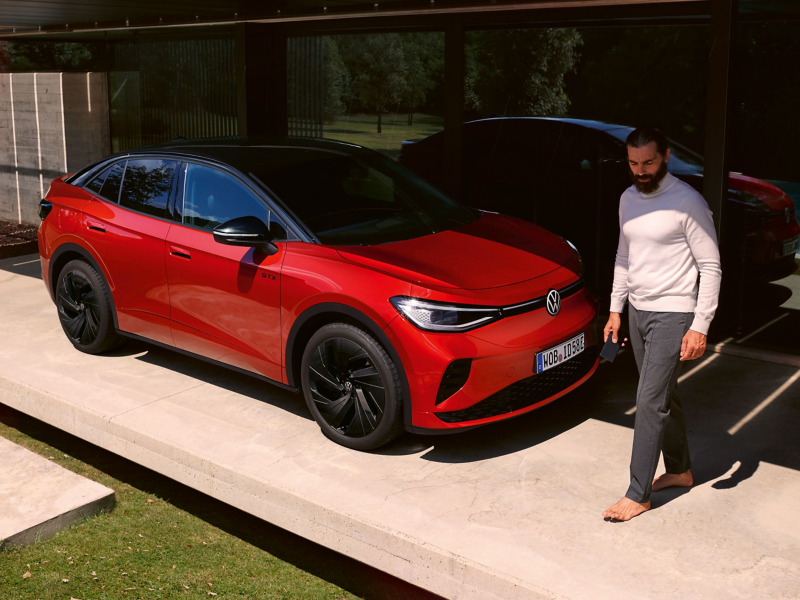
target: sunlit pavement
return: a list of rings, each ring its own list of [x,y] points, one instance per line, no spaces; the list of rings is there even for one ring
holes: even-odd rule
[[[140,343],[130,343],[108,356],[86,356],[74,350],[62,333],[55,310],[39,277],[35,256],[0,261],[0,298],[4,307],[0,324],[0,402],[40,419],[321,544],[449,598],[721,599],[800,598],[800,369],[711,352],[685,369],[680,386],[688,421],[696,486],[691,490],[666,490],[653,495],[653,510],[627,523],[605,522],[599,514],[625,492],[634,419],[635,368],[629,351],[602,367],[587,385],[544,409],[511,421],[459,435],[430,438],[406,435],[378,453],[357,453],[327,442],[309,416],[302,398],[202,362]]]

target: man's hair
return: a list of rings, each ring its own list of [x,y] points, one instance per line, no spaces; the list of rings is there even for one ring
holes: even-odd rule
[[[669,146],[666,136],[658,129],[654,127],[639,127],[630,133],[626,140],[626,145],[635,148],[641,148],[652,142],[656,142],[657,152],[664,156]]]

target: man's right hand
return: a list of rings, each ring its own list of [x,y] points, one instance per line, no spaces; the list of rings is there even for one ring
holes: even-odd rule
[[[613,342],[617,344],[619,328],[621,324],[620,313],[610,312],[609,319],[604,329],[604,343],[608,340],[609,335],[611,335]],[[622,346],[627,339],[627,338],[624,339]]]

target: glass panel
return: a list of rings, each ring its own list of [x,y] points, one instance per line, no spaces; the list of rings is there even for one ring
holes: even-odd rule
[[[118,204],[120,189],[125,171],[126,160],[121,162],[114,164],[109,170],[102,187],[99,195],[108,200]]]
[[[99,194],[101,190],[106,177],[110,171],[113,167],[113,166],[106,169],[92,180],[89,184],[84,186],[95,194]]]
[[[289,134],[336,139],[374,149],[395,161],[404,150],[403,141],[423,138],[443,129],[444,35],[441,31],[424,33],[390,33],[291,38],[288,43],[288,98]]]
[[[374,154],[357,158],[324,151],[286,150],[284,159],[270,168],[264,168],[254,174],[276,194],[323,243],[346,245],[369,245],[408,239],[467,224],[475,219],[474,213],[456,203],[410,172],[387,158]]]
[[[631,185],[625,140],[635,126],[656,125],[674,140],[670,170],[696,187],[702,188],[703,159],[695,150],[703,147],[706,97],[708,26],[661,26],[653,27],[534,28],[467,32],[465,39],[465,106],[463,194],[466,204],[532,221],[570,240],[578,247],[586,264],[586,276],[608,304],[618,235],[618,204],[621,193]],[[425,177],[434,178],[441,165],[426,156],[407,165]],[[443,135],[434,135],[416,144],[421,147],[442,148]]]
[[[209,230],[226,221],[243,216],[256,216],[267,224],[267,207],[244,186],[233,178],[219,170],[195,164],[189,164],[186,176],[183,217],[185,224]]]
[[[166,216],[166,208],[169,197],[173,175],[177,165],[175,161],[150,159],[146,160],[129,160],[120,197],[120,205],[147,214],[162,218]]]
[[[800,262],[798,212],[800,205],[800,118],[797,113],[797,99],[800,94],[800,4],[793,0],[740,0],[734,52],[733,108],[730,120],[730,147],[729,210],[722,228],[729,258],[726,277],[743,283],[735,289],[738,298],[737,331],[748,335],[744,344],[798,354],[800,333]]]
[[[207,30],[192,32],[196,39],[174,39],[183,33],[172,30],[169,34],[173,39],[165,39],[158,33],[144,32],[140,39],[112,43],[109,47],[110,70],[108,76],[112,149],[115,153],[143,145],[170,141],[176,133],[188,139],[217,136],[236,135],[235,70],[233,30],[229,27],[214,27]]]

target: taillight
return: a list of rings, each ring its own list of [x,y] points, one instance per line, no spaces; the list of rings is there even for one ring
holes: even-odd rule
[[[52,203],[43,198],[39,204],[38,213],[42,221],[44,221],[51,211],[53,207]]]

